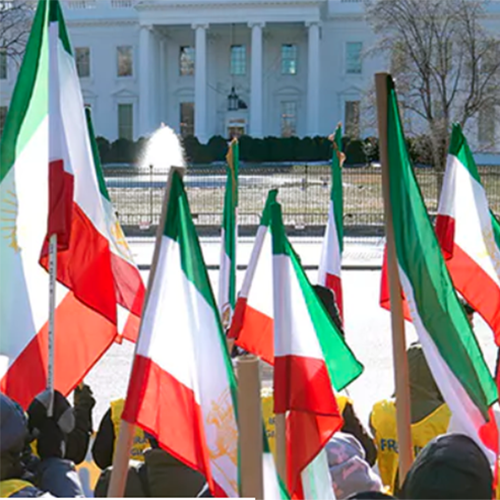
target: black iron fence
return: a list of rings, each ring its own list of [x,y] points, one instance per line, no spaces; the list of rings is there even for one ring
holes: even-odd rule
[[[327,216],[330,193],[330,165],[296,165],[249,166],[240,168],[239,185],[239,222],[241,235],[254,235],[268,191],[273,188],[278,188],[280,201],[283,207],[284,221],[290,234],[309,236],[318,236],[323,234]],[[113,203],[125,232],[129,235],[152,235],[158,223],[167,173],[153,169],[140,170],[128,168],[105,168],[106,181]],[[372,167],[348,168],[343,169],[344,221],[345,234],[358,237],[383,235],[383,206],[380,168]],[[204,167],[189,167],[185,180],[192,213],[200,235],[219,235],[221,225],[226,175],[225,165]],[[430,216],[436,213],[442,174],[428,168],[416,169],[418,181]],[[496,213],[500,214],[500,167],[481,167],[480,174],[487,193],[491,209]]]

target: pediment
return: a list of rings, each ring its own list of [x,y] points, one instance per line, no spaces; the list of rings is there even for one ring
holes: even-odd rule
[[[117,90],[111,94],[115,97],[122,98],[136,98],[137,96],[138,95],[134,92],[128,89],[124,88]]]

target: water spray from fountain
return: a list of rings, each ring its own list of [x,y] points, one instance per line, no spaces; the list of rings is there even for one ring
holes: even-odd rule
[[[145,150],[139,165],[139,169],[143,172],[154,170],[156,174],[167,176],[171,166],[182,167],[186,168],[185,154],[179,136],[170,127],[166,126],[162,123],[161,127],[153,133],[147,142]]]

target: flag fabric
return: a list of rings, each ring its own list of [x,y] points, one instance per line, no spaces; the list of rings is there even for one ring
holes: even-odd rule
[[[341,168],[345,159],[345,156],[342,151],[342,129],[340,124],[339,124],[333,137],[333,153],[331,165],[331,187],[327,226],[325,232],[322,248],[321,259],[318,274],[318,284],[331,289],[335,297],[335,301],[341,317],[343,320],[343,306],[341,276],[341,265],[343,246],[343,193]]]
[[[455,124],[452,131],[446,168],[436,222],[436,233],[455,287],[472,307],[482,316],[494,333],[496,343],[500,346],[500,225],[488,207],[486,194],[470,149],[459,125]]]
[[[273,331],[273,302],[271,281],[272,271],[272,258],[271,235],[269,230],[271,205],[275,202],[278,192],[276,189],[269,191],[266,202],[257,231],[254,245],[241,289],[239,293],[228,337],[236,339],[236,344],[247,351],[252,352],[268,363],[273,364],[274,360]]]
[[[277,471],[273,454],[270,449],[269,443],[267,437],[265,428],[263,428],[263,476],[264,500],[286,500],[290,499],[285,486],[281,480]]]
[[[432,225],[428,217],[405,144],[394,84],[391,77],[387,76],[388,84],[387,125],[390,197],[399,278],[407,301],[412,320],[424,350],[425,356],[435,380],[452,413],[450,430],[467,434],[482,448],[493,466],[496,462],[498,451],[498,432],[491,407],[497,399],[497,391],[476,339],[457,296],[452,281],[448,272]]]
[[[239,147],[237,139],[233,139],[229,147],[228,153],[226,157],[227,163],[227,178],[226,182],[221,237],[220,269],[218,303],[224,329],[229,328],[236,301],[236,253],[238,229],[237,217],[238,203],[238,182],[239,160]]]
[[[274,203],[271,207],[271,221],[273,264],[274,332],[275,361],[274,366],[274,404],[275,414],[288,413],[286,421],[287,449],[287,488],[293,498],[304,498],[302,475],[304,470],[322,450],[335,431],[341,428],[343,422],[335,397],[335,390],[340,390],[362,373],[362,366],[355,358],[335,326],[305,275],[298,258],[287,239],[283,224],[280,204]]]
[[[140,318],[145,292],[143,280],[135,263],[132,254],[114,210],[105,182],[92,123],[90,109],[86,108],[86,115],[88,130],[92,151],[93,162],[95,167],[105,223],[108,230],[109,247],[111,254],[111,263],[116,295],[117,310],[118,340],[124,338],[135,343],[138,335]]]
[[[167,212],[162,234],[158,241],[156,269],[148,290],[149,297],[146,302],[123,417],[126,421],[141,427],[156,437],[161,446],[174,456],[205,476],[212,494],[217,497],[238,497],[238,436],[235,401],[235,380],[218,311],[214,298],[180,174],[176,169],[171,175]]]
[[[47,384],[49,275],[40,262],[47,268],[48,233],[57,232],[59,245],[55,321],[55,388],[66,394],[75,387],[113,341],[116,335],[116,303],[108,243],[90,145],[77,73],[59,2],[41,0],[38,5],[23,62],[14,91],[0,146],[0,186],[2,283],[0,301],[0,389],[26,408],[36,394],[42,391]],[[71,195],[71,214],[66,209]],[[71,228],[68,241],[68,226],[70,222]],[[74,190],[71,194],[71,176]]]

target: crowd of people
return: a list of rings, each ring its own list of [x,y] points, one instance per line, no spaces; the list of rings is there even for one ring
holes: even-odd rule
[[[398,475],[399,463],[395,396],[374,404],[369,421],[369,431],[365,428],[356,414],[353,401],[345,395],[339,395],[338,402],[344,421],[344,427],[332,437],[325,448],[333,490],[337,499],[390,498],[413,499],[494,499],[493,473],[486,457],[477,444],[466,435],[446,433],[451,414],[443,399],[426,362],[421,346],[417,342],[408,348],[411,407],[411,429],[415,459],[400,489]],[[14,401],[4,394],[0,394],[0,492],[2,497],[83,497],[84,493],[75,466],[84,461],[93,435],[92,409],[96,403],[89,385],[81,384],[75,389],[73,406],[61,393],[45,391],[35,398],[26,412]],[[204,477],[161,448],[154,437],[137,428],[134,435],[125,493],[125,497],[174,497],[194,498],[211,496]],[[102,471],[95,487],[94,497],[107,497],[124,399],[113,401],[99,424],[91,449],[94,462]],[[341,332],[342,326],[329,291],[317,289],[318,295]],[[473,310],[466,309],[471,320]]]

